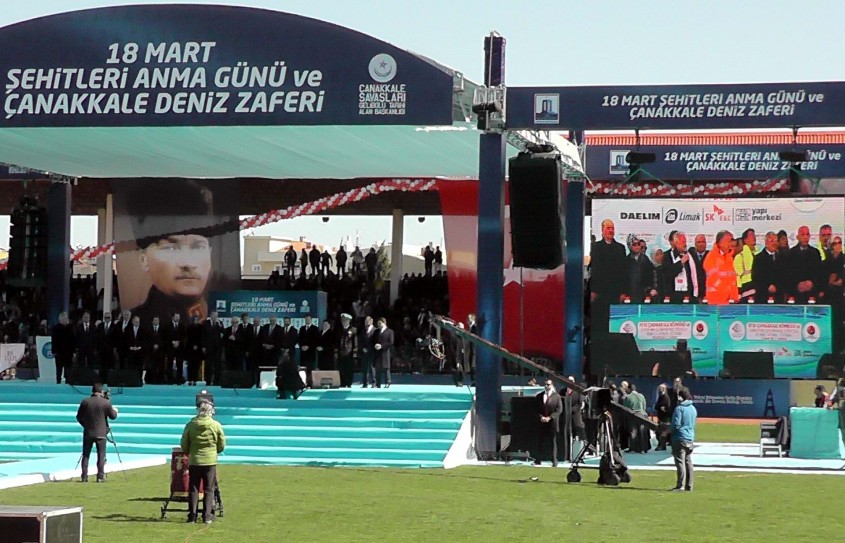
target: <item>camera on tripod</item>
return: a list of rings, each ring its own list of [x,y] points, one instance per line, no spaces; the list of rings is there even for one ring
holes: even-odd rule
[[[594,387],[585,388],[585,403],[584,417],[591,420],[596,420],[601,418],[608,409],[612,401],[611,392],[609,388]]]
[[[439,349],[443,347],[443,342],[434,337],[429,335],[424,338],[416,338],[416,346],[418,350],[426,350]]]

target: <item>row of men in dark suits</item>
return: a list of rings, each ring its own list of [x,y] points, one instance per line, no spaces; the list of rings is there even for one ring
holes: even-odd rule
[[[327,320],[318,327],[316,319],[306,315],[304,325],[298,328],[292,325],[290,318],[284,318],[281,325],[274,316],[263,326],[259,317],[251,320],[246,313],[226,327],[213,311],[204,322],[195,316],[189,324],[182,323],[180,313],[174,313],[170,322],[162,323],[155,317],[151,323],[142,323],[140,317],[125,310],[115,322],[107,312],[102,320],[92,324],[90,314],[86,312],[77,324],[70,324],[67,315],[63,313],[54,327],[52,340],[57,366],[57,382],[61,383],[62,373],[60,368],[70,368],[75,356],[77,366],[99,369],[104,379],[112,368],[139,370],[145,383],[196,383],[200,378],[200,369],[204,367],[204,379],[209,384],[219,384],[224,370],[253,371],[257,382],[259,367],[276,368],[284,354],[297,358],[310,374],[313,369],[340,370],[342,386],[351,386],[354,370],[360,364],[364,386],[390,385],[390,368],[393,333],[380,318],[376,326],[368,316],[360,332],[351,325],[351,315],[343,314],[341,328],[335,331]]]
[[[712,249],[707,249],[705,235],[697,234],[693,248],[688,248],[685,233],[678,231],[671,232],[669,238],[671,248],[651,261],[644,253],[645,244],[641,240],[629,239],[630,252],[626,254],[625,247],[614,239],[615,229],[612,220],[602,222],[603,239],[593,243],[591,250],[591,299],[593,303],[606,306],[629,299],[631,303],[642,303],[648,298],[655,303],[667,300],[671,303],[698,303],[706,298],[707,275],[704,266],[704,260]],[[792,248],[779,246],[778,236],[773,232],[767,232],[763,249],[757,249],[755,232],[749,228],[741,237],[743,247],[737,247],[734,259],[741,261],[735,267],[740,269],[738,286],[744,301],[784,303],[790,301],[801,304],[812,301],[818,303],[841,303],[841,281],[843,270],[841,239],[835,238],[829,246],[823,247],[824,257],[819,249],[809,244],[809,227],[801,226],[796,234],[797,242]]]

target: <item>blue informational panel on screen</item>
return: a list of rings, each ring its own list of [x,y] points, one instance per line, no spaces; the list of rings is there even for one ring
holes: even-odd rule
[[[610,332],[633,333],[640,351],[653,350],[662,351],[673,350],[678,339],[686,339],[692,355],[693,368],[699,376],[718,376],[723,367],[723,359],[725,351],[754,352],[773,352],[775,378],[812,378],[816,376],[818,363],[823,355],[832,351],[830,306],[820,305],[802,305],[746,304],[715,306],[700,304],[620,304],[611,306]]]
[[[725,351],[758,352],[773,352],[775,378],[811,378],[816,376],[818,363],[823,355],[831,352],[832,347],[830,306],[821,305],[739,305],[721,306],[719,313],[719,343],[720,361]]]
[[[640,351],[652,350],[665,351],[675,350],[678,339],[687,340],[694,370],[701,376],[716,376],[718,372],[717,329],[717,310],[716,306],[685,304],[622,304],[611,306],[610,332],[633,333]]]

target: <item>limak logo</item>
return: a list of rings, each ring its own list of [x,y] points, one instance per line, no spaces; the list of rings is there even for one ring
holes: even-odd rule
[[[397,64],[395,60],[391,55],[385,53],[374,55],[369,64],[369,73],[373,80],[380,83],[385,83],[390,81],[395,77],[397,69]]]

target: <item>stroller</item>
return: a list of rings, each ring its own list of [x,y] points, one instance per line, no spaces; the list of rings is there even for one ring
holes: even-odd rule
[[[187,503],[189,494],[188,455],[182,451],[180,447],[174,447],[172,450],[171,465],[171,482],[170,486],[171,490],[169,497],[161,507],[161,519],[165,519],[168,512],[188,512],[188,509],[177,509],[169,508],[171,502]],[[216,517],[224,517],[223,503],[220,492],[219,482],[215,478],[214,487],[214,513]],[[204,513],[203,508],[202,498],[200,498],[199,509],[198,513]],[[201,487],[201,493],[205,490]]]

